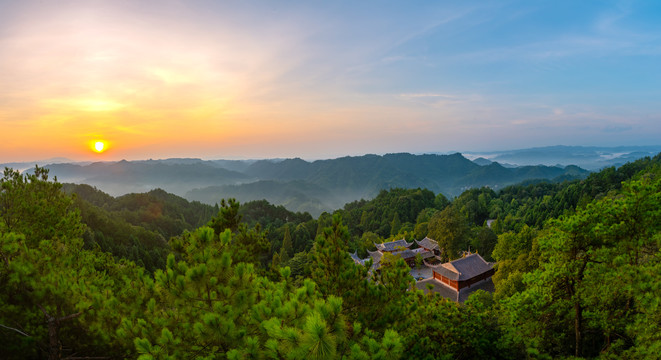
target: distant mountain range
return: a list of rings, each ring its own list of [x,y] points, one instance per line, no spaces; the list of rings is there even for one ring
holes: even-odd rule
[[[584,178],[589,172],[574,166],[561,167],[539,166],[528,166],[513,168],[506,168],[496,163],[485,166],[480,166],[457,153],[452,155],[432,155],[388,154],[383,156],[369,155],[308,162],[301,159],[289,159],[280,161],[260,160],[248,166],[242,173],[261,181],[248,184],[218,186],[196,189],[186,193],[185,197],[191,200],[218,202],[220,198],[230,196],[245,201],[265,198],[275,204],[283,205],[291,210],[307,211],[316,216],[322,211],[339,208],[348,202],[363,198],[372,198],[382,189],[397,188],[426,188],[449,197],[456,196],[468,188],[487,186],[496,189],[526,180],[537,179],[569,179]]]
[[[21,171],[23,171],[32,168],[36,165],[43,166],[51,164],[66,163],[74,163],[74,161],[70,159],[58,157],[56,158],[52,158],[44,160],[40,160],[27,162],[20,162],[0,163],[0,169],[4,169],[6,167]],[[89,162],[85,163],[78,163],[81,164],[88,164]]]
[[[407,153],[356,156],[325,160],[307,161],[299,158],[259,160],[205,160],[189,158],[111,162],[75,163],[62,159],[53,159],[52,163],[41,161],[37,163],[50,169],[51,176],[56,176],[60,182],[81,183],[89,184],[114,196],[130,193],[142,193],[157,188],[203,203],[214,204],[225,198],[233,197],[242,202],[265,199],[276,205],[283,205],[293,211],[306,211],[316,216],[322,212],[336,209],[351,201],[372,198],[382,189],[396,188],[425,188],[452,198],[470,188],[487,186],[497,190],[508,185],[531,180],[545,180],[558,181],[585,178],[591,170],[612,166],[618,166],[645,156],[652,156],[661,151],[661,146],[608,148],[555,146],[549,147],[498,152],[412,155]],[[32,167],[35,163],[0,164],[23,170]]]
[[[637,146],[603,147],[561,146],[555,146],[503,151],[485,152],[465,152],[464,156],[481,165],[486,165],[492,162],[497,162],[506,167],[530,165],[564,166],[575,165],[588,170],[595,171],[612,166],[618,167],[624,164],[646,156],[653,156],[661,152],[661,146]]]
[[[209,204],[217,203],[223,198],[233,197],[243,202],[264,199],[276,205],[283,205],[291,210],[310,212],[313,216],[342,207],[345,203],[364,198],[372,198],[382,189],[397,188],[426,188],[449,197],[456,196],[468,188],[487,186],[497,189],[526,180],[539,179],[573,179],[586,177],[589,172],[575,166],[560,167],[539,165],[508,168],[496,163],[481,166],[458,153],[449,155],[416,155],[401,153],[382,155],[369,155],[312,161],[298,159],[245,161],[231,160],[176,159],[87,163],[62,163],[46,165],[52,176],[56,176],[60,182],[83,183],[91,185],[114,196],[137,192],[145,192],[158,188],[194,200]]]

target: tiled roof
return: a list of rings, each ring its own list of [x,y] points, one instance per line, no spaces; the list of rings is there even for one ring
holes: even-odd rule
[[[423,260],[429,258],[434,257],[433,253],[429,252],[422,248],[418,248],[411,250],[412,249],[407,249],[396,251],[391,253],[391,255],[400,257],[406,260],[407,259],[413,258],[417,255],[421,256]],[[371,251],[367,251],[373,262],[372,268],[377,269],[380,267],[380,262],[383,256],[384,256],[384,252],[380,250],[375,251]],[[368,259],[359,259],[356,253],[350,254],[354,262],[364,265]]]
[[[376,246],[377,250],[391,252],[398,250],[400,250],[397,248],[403,247],[407,248],[411,246],[414,242],[408,242],[404,239],[400,239],[402,240],[398,240],[390,242],[379,244],[373,244]]]
[[[359,261],[361,260],[357,255],[357,251],[353,253],[349,253],[351,258],[355,261]]]
[[[371,251],[367,250],[368,253],[373,260],[373,264],[379,264],[381,259],[383,255],[380,251]]]
[[[422,248],[417,248],[415,249],[406,249],[397,251],[390,253],[394,256],[398,256],[404,259],[409,259],[414,257],[419,254],[423,259],[433,256],[434,256],[432,253]]]
[[[488,271],[492,269],[492,266],[485,261],[478,253],[472,254],[460,259],[451,262],[452,265],[461,275],[458,280],[463,280],[475,277]]]
[[[439,246],[437,242],[427,237],[426,236],[423,240],[419,241],[416,240],[416,243],[421,247],[432,250],[437,249],[439,249]]]
[[[413,257],[417,255],[419,255],[424,259],[434,257],[434,255],[432,252],[428,251],[423,248],[415,248],[417,249],[410,250],[406,250],[403,252],[407,252],[407,251],[411,253],[410,256],[403,256],[405,259],[409,257]]]
[[[477,276],[486,272],[492,269],[492,265],[486,262],[479,254],[475,253],[476,254],[471,254],[463,258],[452,261],[451,262],[438,265],[431,265],[426,263],[426,265],[434,269],[434,271],[451,280],[463,281]]]
[[[398,256],[404,258],[402,259],[407,259],[415,257],[416,253],[409,249],[407,249],[405,250],[397,251],[392,253],[393,256]]]
[[[350,257],[353,259],[356,264],[364,265],[364,264],[367,259],[360,259],[357,255],[357,251],[353,252],[355,253],[350,253]]]

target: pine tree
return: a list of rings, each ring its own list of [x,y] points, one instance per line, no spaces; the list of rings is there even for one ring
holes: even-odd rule
[[[661,258],[658,239],[661,228],[661,180],[644,179],[623,184],[622,192],[588,204],[576,213],[551,222],[547,233],[538,239],[541,255],[538,269],[523,277],[528,288],[503,301],[509,340],[533,351],[554,356],[594,356],[606,354],[616,357],[649,357],[660,347],[658,304],[659,265]],[[658,292],[654,295],[648,295],[650,290]]]
[[[35,247],[41,240],[57,238],[77,238],[82,236],[85,227],[81,224],[79,212],[73,207],[73,200],[61,191],[62,184],[48,180],[48,169],[36,166],[33,174],[22,174],[16,170],[5,168],[4,175],[0,181],[0,231],[22,234],[30,247]]]
[[[384,354],[391,348],[394,359],[401,355],[402,347],[394,333],[379,343],[377,334],[361,334],[355,325],[351,334],[346,327],[348,323],[342,311],[343,300],[335,296],[321,297],[315,283],[307,278],[299,288],[294,287],[289,267],[279,268],[281,281],[275,282],[258,275],[251,263],[233,263],[231,250],[232,234],[229,229],[217,236],[212,228],[202,228],[173,241],[172,248],[177,251],[181,260],[177,262],[174,255],[169,255],[165,271],[156,271],[154,296],[147,304],[149,316],[125,320],[117,333],[135,335],[134,346],[142,358],[166,359],[195,357],[204,358],[226,357],[230,359],[254,358],[333,359],[347,355],[349,359],[359,355]]]
[[[282,252],[281,257],[283,262],[285,262],[289,260],[293,255],[292,238],[290,233],[289,226],[285,226],[285,231],[282,246]],[[286,256],[286,261],[285,259]]]
[[[2,219],[0,229],[0,323],[2,330],[0,338],[0,357],[5,358],[45,357],[57,359],[74,352],[82,356],[102,353],[121,356],[128,349],[127,344],[109,335],[117,328],[120,318],[126,314],[124,306],[118,304],[118,295],[125,286],[125,279],[132,277],[134,267],[131,263],[118,265],[110,255],[94,251],[83,250],[83,242],[80,237],[83,228],[78,213],[71,208],[72,200],[60,191],[61,185],[55,182],[48,181],[47,170],[37,167],[34,175],[22,175],[7,169],[2,182]],[[131,295],[131,301],[135,301],[137,297]]]
[[[393,216],[393,218],[390,224],[390,235],[393,236],[398,235],[401,228],[402,224],[400,220],[399,215],[396,211]]]

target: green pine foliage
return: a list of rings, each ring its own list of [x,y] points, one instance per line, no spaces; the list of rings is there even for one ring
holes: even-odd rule
[[[71,198],[62,196],[61,190],[62,184],[48,181],[48,170],[37,166],[33,174],[22,175],[19,171],[5,168],[3,177],[0,181],[0,231],[4,233],[12,232],[22,234],[29,245],[34,247],[43,239],[74,237],[81,237],[84,228],[80,223],[80,215],[75,209]]]
[[[399,228],[408,224],[412,230],[418,215],[424,208],[434,208],[436,198],[433,192],[425,189],[414,189],[408,190],[396,188],[389,191],[383,190],[371,201],[362,200],[347,204],[341,212],[344,221],[350,230],[351,235],[359,237],[365,232],[373,232],[384,238],[395,235],[399,232]]]
[[[661,276],[659,272],[651,276],[659,267],[661,256],[659,251],[661,223],[661,178],[648,177],[624,183],[621,191],[589,204],[583,210],[551,222],[545,235],[538,238],[540,252],[539,267],[523,275],[525,288],[503,301],[505,318],[512,327],[513,341],[519,343],[527,352],[544,353],[554,356],[594,357],[600,355],[615,356],[651,355],[650,349],[661,345],[659,333],[658,284]],[[557,336],[549,337],[543,332],[551,330]],[[516,334],[526,333],[525,338]]]

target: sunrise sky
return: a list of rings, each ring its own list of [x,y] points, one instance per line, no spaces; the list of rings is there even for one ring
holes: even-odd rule
[[[661,1],[295,1],[68,1],[0,1],[0,162],[36,160],[59,156],[77,160],[145,159],[174,157],[241,158],[301,157],[308,159],[391,152],[487,151],[550,145],[661,145]],[[93,153],[95,142],[104,140],[106,152]]]

